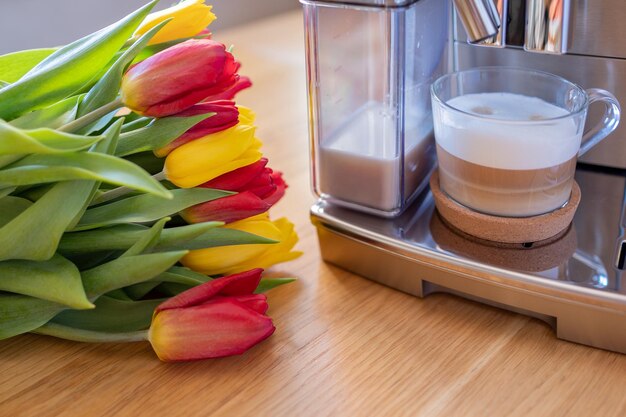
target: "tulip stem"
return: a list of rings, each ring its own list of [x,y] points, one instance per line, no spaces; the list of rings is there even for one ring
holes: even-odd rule
[[[99,204],[110,201],[119,197],[121,197],[132,192],[136,192],[136,189],[131,188],[123,186],[121,186],[102,193],[94,198],[90,204],[90,206]],[[158,173],[151,176],[157,181],[161,181],[166,179],[165,173],[162,171]]]
[[[69,133],[77,131],[82,128],[89,125],[104,116],[111,112],[120,108],[124,105],[120,98],[117,99],[80,117],[75,120],[64,125],[57,129],[60,131]]]
[[[54,323],[48,323],[43,326],[33,331],[33,333],[41,334],[74,341],[92,343],[130,342],[148,341],[148,330],[122,333],[108,333],[74,328]]]

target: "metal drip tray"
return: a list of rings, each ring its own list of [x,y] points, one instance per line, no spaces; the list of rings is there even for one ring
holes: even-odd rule
[[[622,284],[622,270],[626,256],[626,243],[624,239],[626,178],[622,172],[600,172],[588,166],[577,169],[576,179],[582,189],[582,200],[571,228],[558,239],[542,245],[492,245],[458,233],[447,226],[437,214],[430,191],[424,192],[402,216],[392,220],[379,218],[329,205],[320,200],[311,210],[312,222],[317,228],[322,255],[324,260],[388,286],[419,297],[435,292],[446,292],[542,319],[554,327],[558,338],[626,354],[626,289]]]

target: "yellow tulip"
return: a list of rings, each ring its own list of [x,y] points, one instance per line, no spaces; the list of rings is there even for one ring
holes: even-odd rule
[[[204,4],[204,0],[184,0],[178,4],[161,11],[149,14],[136,31],[134,35],[135,38],[140,36],[158,24],[170,18],[172,18],[151,40],[148,45],[162,43],[178,39],[191,37],[196,35],[206,28],[206,27],[217,18],[211,11],[212,7]]]
[[[181,261],[183,265],[199,272],[210,275],[227,274],[240,272],[255,268],[267,268],[275,264],[288,261],[299,257],[303,252],[291,251],[299,239],[294,230],[294,225],[285,218],[270,222],[268,214],[264,213],[253,217],[229,224],[223,227],[247,232],[277,241],[273,244],[252,244],[217,247],[190,251]]]
[[[189,188],[197,186],[226,173],[253,163],[259,160],[262,156],[260,149],[262,142],[254,136],[256,127],[240,122],[238,124],[228,129],[193,140],[173,150],[167,157],[165,163],[165,170],[167,178],[178,187]]]

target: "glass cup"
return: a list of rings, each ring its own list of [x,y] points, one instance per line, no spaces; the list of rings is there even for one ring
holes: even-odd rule
[[[571,193],[577,158],[586,152],[615,130],[620,120],[620,107],[616,97],[603,89],[585,89],[556,75],[532,70],[503,67],[484,67],[448,74],[439,78],[432,86],[431,93],[435,135],[441,189],[456,202],[481,213],[509,217],[525,217],[539,215],[553,211],[567,204]],[[602,120],[590,130],[583,132],[589,104],[601,101],[607,107]]]

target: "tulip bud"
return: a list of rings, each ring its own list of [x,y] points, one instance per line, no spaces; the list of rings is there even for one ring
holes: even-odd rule
[[[261,294],[252,294],[258,285],[261,277],[262,269],[254,269],[242,273],[216,279],[192,288],[160,304],[155,310],[149,332],[149,340],[159,358],[164,361],[185,361],[220,357],[241,354],[271,335],[275,329],[271,319],[265,315],[267,308],[266,296]]]
[[[223,44],[209,39],[189,40],[164,50],[131,67],[123,77],[121,88],[121,95],[123,103],[136,113],[152,117],[162,117],[177,114],[208,97],[221,93],[231,88],[238,80],[237,72],[239,65]]]
[[[262,144],[255,136],[255,127],[240,123],[228,129],[193,140],[173,150],[167,157],[165,163],[165,172],[169,181],[182,188],[188,188],[197,186],[226,173],[258,161],[262,155],[259,149]]]
[[[229,224],[223,227],[247,232],[271,239],[277,242],[272,244],[253,244],[217,247],[191,251],[180,260],[182,264],[196,271],[209,275],[215,275],[240,272],[256,267],[266,268],[278,263],[289,261],[300,256],[302,252],[292,251],[299,238],[294,230],[294,225],[285,218],[270,222],[268,214],[259,215]]]
[[[268,161],[265,157],[249,165],[227,173],[199,186],[205,188],[211,188],[229,191],[235,191],[239,194],[222,198],[193,206],[181,212],[182,217],[189,223],[194,223],[212,221],[222,221],[226,223],[230,223],[265,212],[281,199],[285,192],[287,185],[282,178],[282,174],[278,172],[273,172],[270,168],[266,168]]]
[[[173,150],[186,143],[198,138],[230,128],[238,123],[239,110],[233,101],[222,100],[208,103],[201,103],[193,106],[174,116],[177,117],[186,117],[210,113],[215,113],[214,115],[197,124],[182,135],[164,147],[155,151],[155,155],[159,157],[165,157]]]
[[[220,221],[225,223],[229,223],[256,215],[267,211],[271,208],[271,204],[266,203],[254,194],[250,192],[245,192],[221,198],[196,205],[186,209],[180,213],[184,220],[190,223],[198,223],[212,221]]]
[[[206,30],[206,27],[216,19],[215,15],[211,12],[212,6],[205,5],[203,0],[185,0],[173,6],[163,10],[149,14],[136,31],[133,37],[138,38],[158,24],[168,19],[172,19],[151,39],[148,45],[156,44],[194,36]]]

